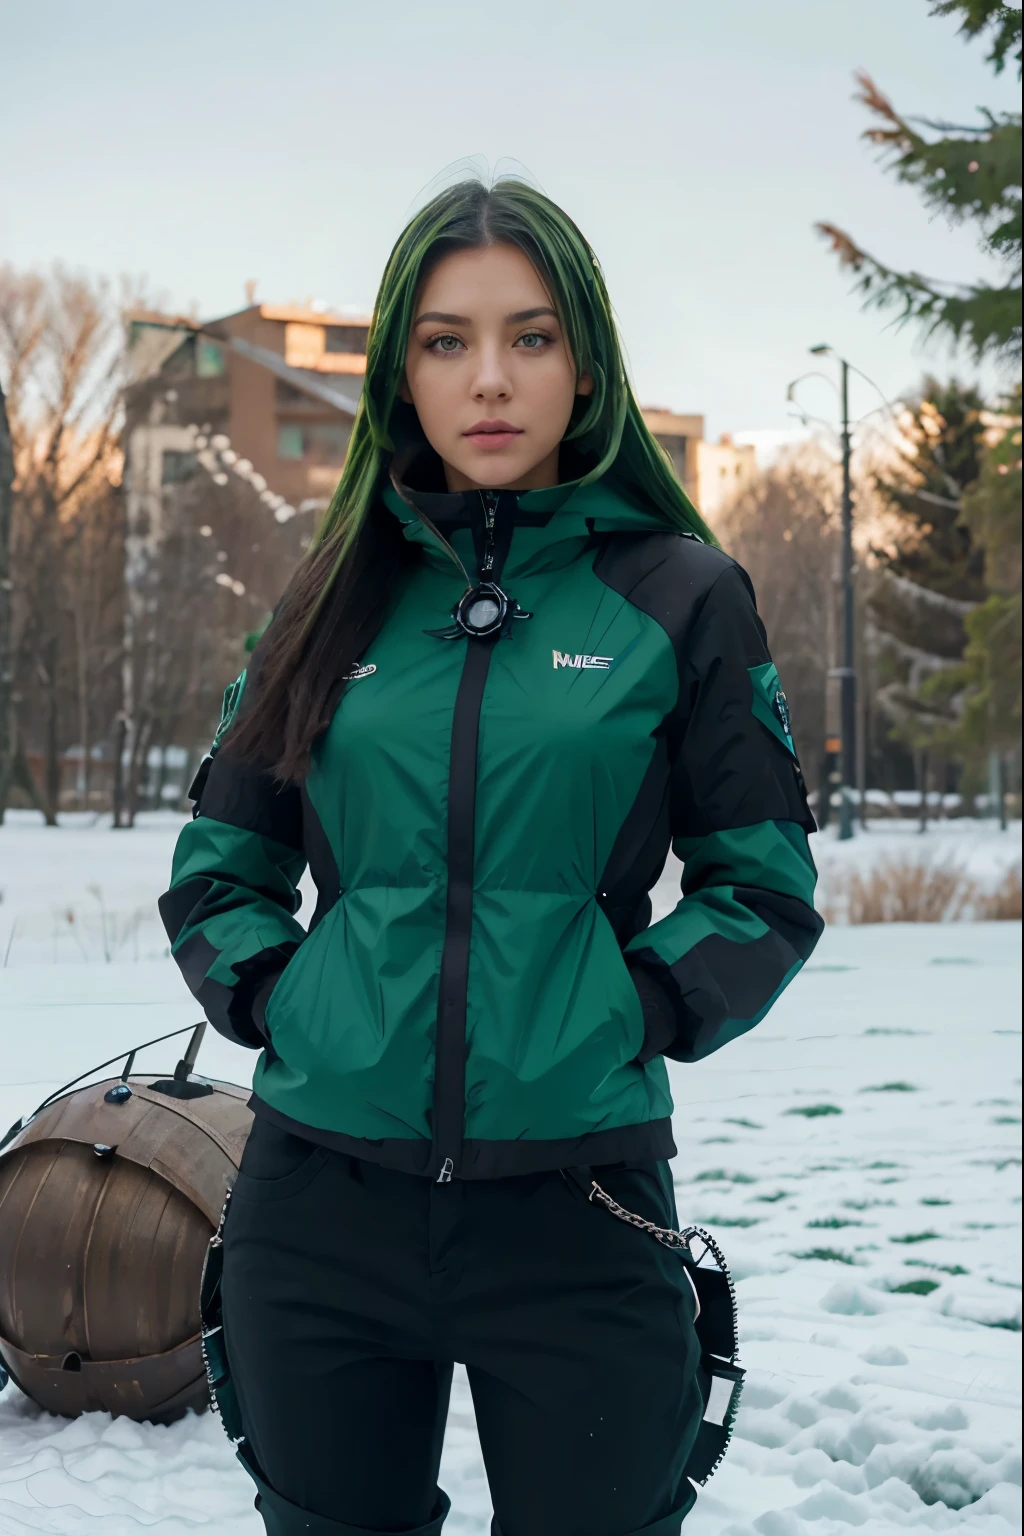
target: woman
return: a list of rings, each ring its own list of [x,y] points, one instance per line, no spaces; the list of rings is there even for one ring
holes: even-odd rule
[[[294,577],[259,648],[239,706],[235,689],[161,908],[178,964],[213,1024],[232,1040],[263,1050],[254,1077],[255,1121],[224,1227],[223,1334],[259,1508],[271,1534],[435,1536],[450,1506],[437,1478],[453,1360],[466,1362],[500,1536],[675,1536],[695,1494],[684,1472],[703,1409],[696,1381],[693,1292],[679,1257],[580,1197],[561,1169],[588,1165],[619,1204],[662,1227],[675,1227],[667,1057],[692,1063],[754,1026],[807,957],[819,933],[806,835],[812,828],[785,707],[746,577],[717,547],[645,426],[628,386],[601,270],[577,227],[539,191],[508,181],[454,186],[416,215],[395,245],[377,298],[362,401],[344,472],[314,549]],[[680,905],[653,926],[648,896],[671,843],[685,864]],[[296,886],[308,861],[319,895],[307,935],[296,919]]]

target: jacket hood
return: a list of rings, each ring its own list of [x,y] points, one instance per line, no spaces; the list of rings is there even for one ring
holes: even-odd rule
[[[421,546],[428,562],[446,567],[454,564],[441,539],[450,543],[471,574],[479,551],[488,501],[493,510],[503,557],[501,565],[505,577],[530,574],[570,563],[594,536],[609,533],[676,532],[664,515],[625,496],[607,476],[595,481],[574,479],[549,487],[524,491],[446,491],[437,455],[421,454],[410,464],[393,466],[391,480],[383,489],[383,502],[402,523],[405,539]]]

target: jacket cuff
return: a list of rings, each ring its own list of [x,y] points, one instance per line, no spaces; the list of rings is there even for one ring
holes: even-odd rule
[[[227,1012],[231,1031],[221,1028],[221,1032],[237,1043],[253,1049],[270,1048],[270,1037],[266,1024],[265,1015],[271,994],[284,969],[279,963],[271,970],[251,971],[249,975],[243,973],[233,990]]]
[[[233,989],[229,1012],[232,1029],[239,1042],[256,1049],[263,1047],[270,1048],[270,1038],[265,1016],[271,993],[299,946],[293,941],[284,941],[236,963],[233,968],[238,979]]]
[[[667,990],[648,967],[638,964],[627,967],[641,1002],[644,1027],[644,1042],[635,1059],[643,1064],[670,1050],[676,1041],[677,1031],[677,1021],[675,1009]]]

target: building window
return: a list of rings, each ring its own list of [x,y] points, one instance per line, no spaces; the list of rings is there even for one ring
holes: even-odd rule
[[[332,353],[366,354],[368,328],[363,326],[326,325],[324,351]]]
[[[278,455],[281,459],[304,460],[311,463],[329,465],[341,465],[344,461],[351,430],[349,423],[340,421],[293,423],[279,422],[277,435]]]
[[[225,373],[225,360],[223,349],[217,344],[199,336],[196,341],[195,362],[196,377],[205,378],[219,377]]]
[[[277,448],[279,458],[293,460],[302,459],[304,455],[303,428],[299,425],[279,423],[278,427]]]
[[[164,450],[162,454],[161,469],[161,485],[177,484],[191,479],[197,472],[197,458],[195,453],[191,451]]]

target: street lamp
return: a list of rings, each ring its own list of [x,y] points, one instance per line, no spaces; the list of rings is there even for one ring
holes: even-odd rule
[[[856,733],[856,676],[854,654],[854,631],[855,623],[853,577],[852,504],[848,394],[849,363],[828,344],[818,344],[809,349],[813,355],[834,355],[840,364],[841,382],[841,444],[842,456],[841,565],[843,596],[842,665],[831,670],[830,675],[840,678],[841,769],[842,777],[838,836],[843,840],[853,837],[853,789],[857,782]]]

